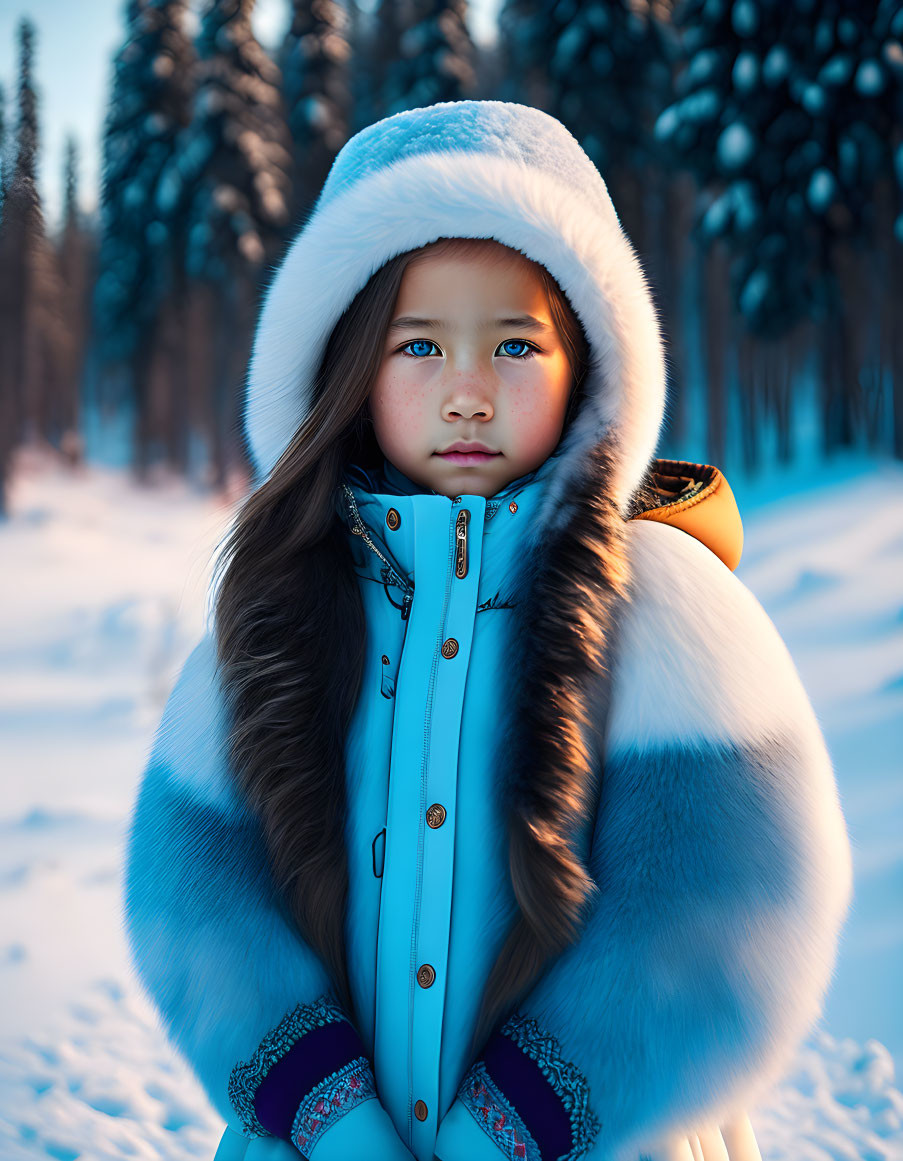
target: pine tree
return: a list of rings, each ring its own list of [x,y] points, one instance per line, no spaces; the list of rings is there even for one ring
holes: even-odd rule
[[[19,58],[18,110],[12,175],[7,187],[0,227],[0,400],[2,428],[0,435],[0,475],[5,489],[14,448],[22,440],[59,439],[55,418],[63,371],[61,354],[60,283],[54,252],[46,236],[42,207],[36,179],[39,144],[38,100],[34,80],[35,27],[24,18],[18,26]]]
[[[383,110],[381,97],[384,87],[386,69],[398,40],[398,31],[393,27],[397,16],[398,0],[378,0],[375,6],[364,11],[355,0],[348,0],[350,57],[349,80],[352,101],[349,125],[349,136],[381,118]]]
[[[336,155],[348,137],[352,98],[349,83],[349,60],[351,49],[347,36],[348,18],[344,8],[334,0],[292,0],[290,24],[277,58],[282,77],[282,88],[293,151],[293,219],[297,220],[312,208]]]
[[[899,139],[903,65],[900,5],[877,0],[852,6],[841,0],[798,0],[785,7],[757,0],[685,0],[675,12],[685,59],[677,84],[678,99],[659,117],[658,134],[678,162],[691,168],[706,191],[706,208],[696,230],[704,246],[720,251],[730,275],[730,296],[747,335],[740,335],[742,428],[748,464],[756,459],[755,439],[764,409],[777,415],[784,456],[788,456],[791,378],[803,355],[800,325],[814,323],[822,394],[825,449],[851,444],[864,429],[876,439],[881,374],[874,375],[872,400],[862,386],[871,322],[880,312],[868,303],[873,280],[868,253],[878,257],[890,241],[876,217],[879,187],[893,180],[893,142]],[[719,277],[714,295],[727,290]]]
[[[549,44],[554,42],[563,30],[563,24],[555,13],[560,0],[504,0],[498,15],[498,50],[502,77],[498,90],[498,99],[525,103],[546,110],[550,102],[549,83]],[[564,0],[563,14],[575,12],[576,0]]]
[[[237,426],[237,398],[248,356],[262,273],[280,254],[290,217],[292,155],[281,92],[280,70],[256,40],[251,27],[252,0],[211,0],[204,12],[197,40],[198,82],[191,122],[180,140],[178,154],[167,178],[167,198],[185,214],[187,246],[186,269],[192,283],[192,333],[207,346],[194,352],[191,365],[207,384],[199,409],[210,441],[215,486],[222,486],[241,449]]]
[[[891,452],[903,460],[903,331],[899,321],[903,316],[903,174],[903,8],[897,0],[881,0],[873,27],[876,41],[881,45],[879,61],[892,96],[882,103],[882,115],[890,111],[891,125],[878,151],[879,162],[874,201],[873,254],[875,258],[874,283],[879,289],[879,301],[875,314],[878,336],[877,374],[884,380],[885,375],[891,384]],[[879,74],[870,69],[857,79],[868,88],[870,73],[874,84],[879,81]],[[887,166],[890,157],[892,167],[889,173]]]
[[[379,96],[384,115],[441,102],[458,100],[470,96],[476,88],[475,48],[467,27],[467,0],[388,0],[394,9],[386,26],[398,30],[398,41],[387,49],[378,44],[379,51],[386,53],[387,62]]]
[[[3,208],[8,181],[9,171],[8,148],[7,144],[5,90],[0,84],[0,218],[2,218]]]
[[[9,321],[5,313],[8,306],[7,298],[10,292],[4,269],[0,265],[0,520],[6,517],[8,506],[8,479],[11,472],[11,458],[17,430],[17,414],[14,405],[11,380],[4,365],[9,355]],[[6,112],[5,91],[0,85],[0,245],[3,238],[3,222],[10,167],[6,128]],[[0,261],[4,255],[0,249]],[[3,349],[8,353],[4,358]]]
[[[63,223],[58,250],[59,267],[63,285],[63,333],[66,339],[63,390],[59,402],[61,436],[61,448],[72,464],[82,458],[82,444],[78,430],[80,413],[82,369],[90,319],[90,286],[93,273],[94,247],[90,233],[83,223],[78,202],[78,148],[75,138],[70,135],[66,142],[64,170],[64,189],[65,193]]]
[[[662,16],[650,3],[636,0],[557,0],[556,4],[526,5],[521,0],[504,6],[499,23],[506,40],[507,54],[516,75],[531,76],[543,107],[562,120],[575,135],[607,180],[616,170],[636,172],[648,164],[654,147],[652,136],[654,124],[670,85],[670,65]]]
[[[126,39],[115,59],[112,89],[104,128],[99,273],[94,292],[94,329],[101,372],[103,403],[129,401],[134,419],[134,464],[139,476],[145,472],[153,454],[155,408],[152,387],[154,353],[158,345],[163,305],[172,288],[173,250],[177,246],[176,229],[161,184],[174,155],[179,132],[188,124],[192,86],[193,50],[184,30],[186,0],[130,0],[126,9]],[[111,397],[110,384],[120,383],[119,391]]]
[[[551,111],[569,127],[605,177],[631,239],[641,252],[648,252],[649,217],[654,211],[651,197],[661,185],[661,176],[652,174],[656,151],[653,134],[656,118],[670,96],[671,71],[663,24],[650,4],[629,0],[596,0],[588,4],[576,4],[573,18],[566,22],[556,39],[549,63]],[[560,3],[554,12],[560,19]]]
[[[18,27],[19,63],[18,98],[18,114],[11,176],[6,184],[3,219],[0,225],[0,276],[2,280],[0,319],[4,328],[0,347],[0,390],[8,397],[11,426],[6,430],[13,445],[23,436],[26,419],[25,378],[30,377],[29,354],[33,346],[26,333],[30,312],[31,288],[29,253],[44,230],[36,179],[38,142],[37,99],[33,82],[34,27],[28,20],[22,20]]]

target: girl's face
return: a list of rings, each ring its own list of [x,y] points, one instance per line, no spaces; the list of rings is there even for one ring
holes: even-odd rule
[[[452,498],[465,492],[490,498],[510,481],[540,466],[559,443],[572,382],[571,370],[553,322],[542,283],[527,259],[491,240],[476,240],[462,252],[447,254],[427,252],[407,265],[385,341],[382,362],[369,398],[375,436],[385,457],[413,481]],[[448,451],[456,443],[484,445],[492,454],[456,455]]]

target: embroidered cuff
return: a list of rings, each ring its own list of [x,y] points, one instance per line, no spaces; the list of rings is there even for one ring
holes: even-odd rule
[[[465,1075],[457,1095],[490,1138],[513,1161],[575,1161],[587,1152],[601,1126],[590,1107],[588,1082],[574,1065],[563,1059],[558,1042],[532,1019],[515,1012],[488,1041],[482,1054]]]
[[[291,1130],[290,1140],[305,1156],[309,1155],[322,1135],[345,1114],[365,1100],[376,1096],[375,1082],[370,1064],[366,1057],[360,1056],[323,1080],[301,1103],[294,1118]]]
[[[291,1142],[305,1154],[311,1151],[322,1133],[355,1105],[376,1095],[372,1070],[359,1036],[340,1006],[325,995],[308,1005],[299,1005],[265,1036],[250,1060],[235,1065],[228,1083],[228,1096],[249,1136],[271,1135]]]

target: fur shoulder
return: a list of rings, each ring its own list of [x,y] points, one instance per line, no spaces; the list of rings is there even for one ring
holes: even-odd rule
[[[238,810],[240,801],[228,771],[226,719],[216,665],[215,643],[211,634],[206,632],[187,658],[166,704],[154,741],[148,768],[163,768],[171,781],[197,801],[228,811]]]
[[[628,521],[626,539],[630,579],[617,642],[608,737],[609,749],[645,749],[666,743],[757,742],[774,735],[793,736],[823,747],[817,722],[793,661],[774,624],[750,590],[707,547],[683,530],[653,521]]]

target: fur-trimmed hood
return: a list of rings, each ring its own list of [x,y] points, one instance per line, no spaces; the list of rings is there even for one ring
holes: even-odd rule
[[[645,473],[657,441],[664,411],[666,367],[659,325],[644,274],[599,173],[571,133],[557,119],[537,109],[509,102],[464,100],[404,111],[371,125],[348,141],[336,158],[315,207],[268,288],[255,339],[248,377],[244,421],[249,450],[260,476],[267,476],[310,409],[313,378],[335,323],[373,273],[394,256],[443,237],[493,238],[546,267],[565,292],[588,337],[592,357],[583,404],[570,428],[538,522],[544,528],[565,502],[591,451],[605,441],[612,457],[611,493],[622,513]]]

